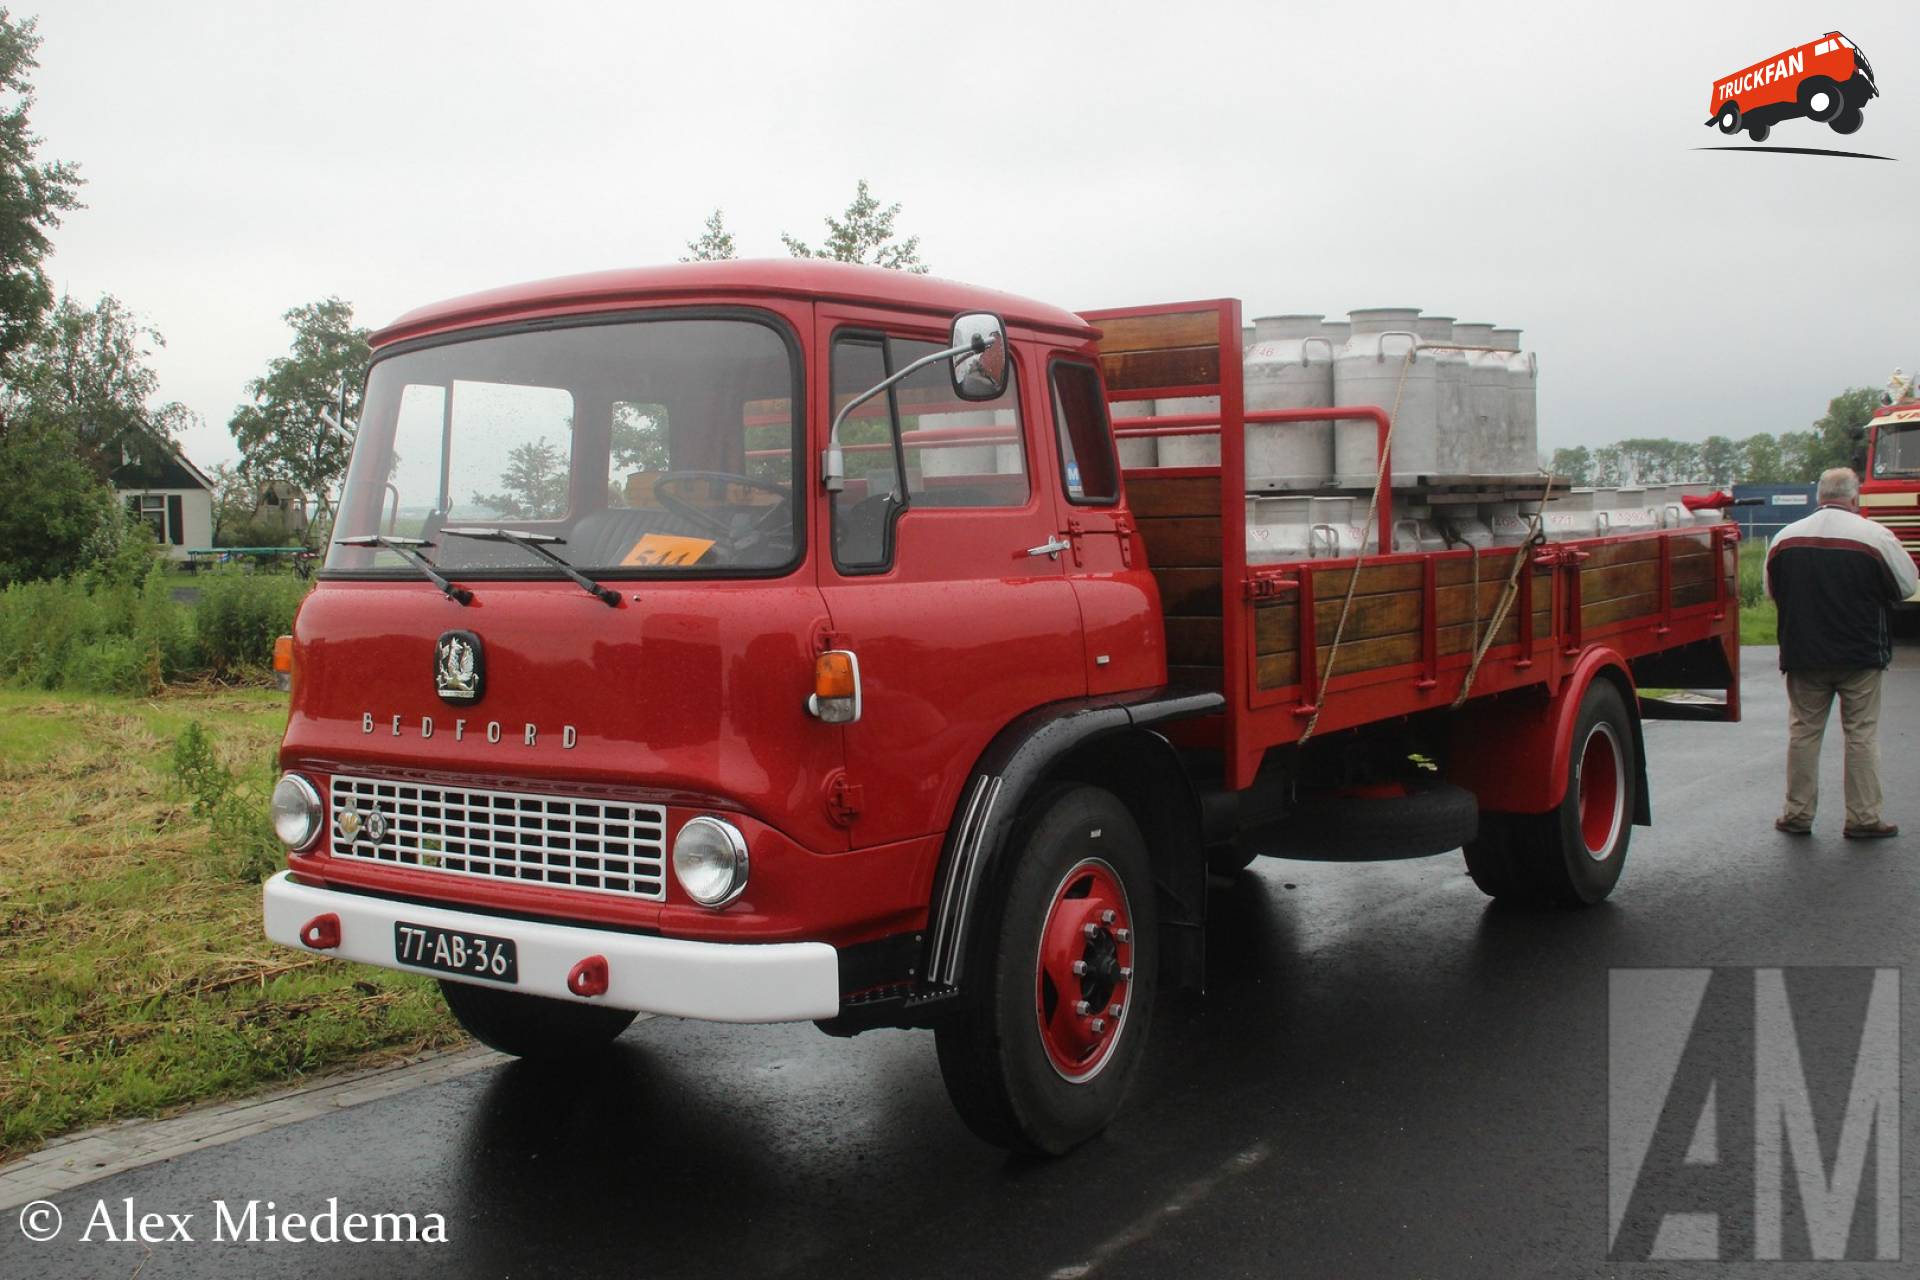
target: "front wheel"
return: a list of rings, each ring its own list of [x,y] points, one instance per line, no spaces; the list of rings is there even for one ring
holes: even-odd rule
[[[936,1028],[938,1061],[951,1098],[968,1128],[995,1146],[1059,1155],[1099,1133],[1117,1113],[1148,1038],[1158,956],[1155,893],[1145,844],[1128,810],[1110,793],[1089,786],[1066,786],[1040,797],[1012,837],[1010,877],[994,916],[981,922],[991,931],[964,980],[978,985],[969,1008]]]
[[[635,1013],[604,1006],[580,1004],[492,987],[443,980],[439,984],[447,1005],[457,1021],[474,1039],[500,1052],[527,1059],[559,1060],[584,1056],[602,1048],[619,1036],[635,1020]]]
[[[1618,687],[1608,679],[1595,679],[1584,694],[1569,756],[1566,793],[1558,807],[1541,814],[1482,813],[1479,834],[1465,849],[1468,870],[1481,890],[1499,901],[1528,905],[1588,906],[1606,900],[1622,875],[1630,839],[1638,773],[1632,717]]]
[[[1802,82],[1797,93],[1798,104],[1810,120],[1826,123],[1845,108],[1845,101],[1841,88],[1830,77],[1814,76]]]
[[[1721,109],[1716,118],[1717,126],[1724,135],[1732,135],[1738,132],[1741,126],[1741,113],[1737,103],[1729,102]]]

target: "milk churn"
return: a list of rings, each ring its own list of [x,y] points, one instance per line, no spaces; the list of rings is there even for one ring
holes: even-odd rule
[[[1467,475],[1473,470],[1471,451],[1472,436],[1469,430],[1469,365],[1467,355],[1453,346],[1455,323],[1453,316],[1422,315],[1415,319],[1414,327],[1423,344],[1432,344],[1437,380],[1437,430],[1435,472],[1445,475]]]
[[[1418,308],[1378,308],[1350,311],[1352,335],[1339,350],[1333,366],[1336,405],[1374,405],[1393,415],[1397,398],[1399,407],[1392,445],[1392,485],[1411,485],[1422,475],[1436,473],[1439,394],[1435,353],[1419,350],[1420,339],[1414,329]],[[1376,438],[1363,429],[1345,428],[1335,438],[1335,483],[1342,487],[1372,488],[1379,466]]]
[[[1520,330],[1513,328],[1495,328],[1490,332],[1494,345],[1511,354],[1506,357],[1510,391],[1510,414],[1506,425],[1503,472],[1510,474],[1532,473],[1538,469],[1537,424],[1537,360],[1534,353],[1520,351]]]
[[[1506,474],[1511,406],[1510,378],[1505,354],[1483,349],[1465,351],[1468,384],[1467,403],[1469,471],[1475,475]],[[1493,325],[1486,323],[1456,323],[1453,327],[1454,342],[1467,348],[1491,348]]]
[[[1333,404],[1333,344],[1321,335],[1319,315],[1287,315],[1255,318],[1255,342],[1247,351],[1244,362],[1246,410],[1313,408]],[[1324,487],[1332,477],[1334,428],[1330,420],[1247,425],[1246,473],[1249,490],[1294,490]]]
[[[1122,469],[1152,468],[1158,465],[1157,439],[1153,437],[1118,437],[1117,450]],[[1155,412],[1155,402],[1150,399],[1112,402],[1109,407],[1110,420],[1115,421],[1131,418],[1151,418]]]

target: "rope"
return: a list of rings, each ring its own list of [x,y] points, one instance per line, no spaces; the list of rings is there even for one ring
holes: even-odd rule
[[[1398,421],[1408,372],[1412,366],[1419,343],[1409,346],[1403,361],[1385,437],[1381,442],[1375,483],[1339,618],[1315,708],[1296,745],[1305,745],[1315,732],[1320,715],[1328,699],[1328,690],[1335,673],[1343,639],[1366,552],[1367,533],[1376,521],[1381,494],[1387,482],[1392,438]],[[1382,531],[1381,544],[1391,546],[1391,533]],[[1305,662],[1316,662],[1316,654],[1309,653],[1302,656]]]
[[[1553,476],[1549,472],[1537,510],[1531,518],[1528,536],[1516,550],[1503,593],[1489,628],[1476,642],[1474,656],[1459,691],[1451,705],[1451,709],[1459,709],[1467,699],[1485,655],[1492,646],[1517,596],[1522,568],[1533,550],[1544,542],[1544,514],[1553,486]],[[1474,559],[1474,609],[1476,632],[1478,625],[1478,597],[1479,593],[1478,554]]]

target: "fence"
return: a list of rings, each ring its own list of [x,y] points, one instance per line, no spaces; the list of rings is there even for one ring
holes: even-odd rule
[[[1740,526],[1743,538],[1769,539],[1784,526],[1811,514],[1817,505],[1815,498],[1816,484],[1808,483],[1787,485],[1769,484],[1735,484],[1732,491],[1736,500],[1758,498],[1763,500],[1762,505],[1733,507],[1730,513]]]

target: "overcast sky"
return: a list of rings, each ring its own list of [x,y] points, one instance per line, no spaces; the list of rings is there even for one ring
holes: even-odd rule
[[[782,229],[813,241],[865,175],[939,274],[1081,309],[1234,294],[1255,314],[1396,305],[1517,326],[1539,355],[1542,444],[1603,443],[1629,435],[1738,435],[1806,426],[1836,391],[1920,362],[1920,3],[1695,4],[1175,3],[597,4],[61,3],[42,6],[36,125],[46,156],[80,163],[86,204],[55,233],[54,281],[81,299],[112,291],[162,331],[161,389],[206,419],[184,443],[203,465],[234,455],[225,427],[250,378],[287,345],[284,310],[335,293],[375,326],[422,302],[517,280],[674,259],[717,204],[747,256],[780,255]],[[1803,120],[1779,125],[1769,143],[1879,152],[1899,162],[1695,151],[1724,139],[1705,127],[1712,80],[1831,30],[1845,31],[1870,58],[1883,91],[1851,138]]]

